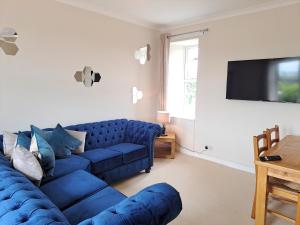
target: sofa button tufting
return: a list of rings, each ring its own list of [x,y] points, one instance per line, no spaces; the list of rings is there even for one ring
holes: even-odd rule
[[[11,208],[12,211],[16,210],[20,208],[20,205],[16,205]]]
[[[112,210],[111,213],[113,214],[117,214],[116,210]]]
[[[19,222],[21,223],[24,223],[28,221],[29,217],[28,219],[28,216],[25,216],[21,217],[21,218]]]

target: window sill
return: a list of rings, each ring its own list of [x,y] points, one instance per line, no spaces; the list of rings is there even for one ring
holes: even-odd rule
[[[190,117],[178,116],[170,116],[173,118],[177,119],[181,119],[186,120],[195,121],[195,118]]]

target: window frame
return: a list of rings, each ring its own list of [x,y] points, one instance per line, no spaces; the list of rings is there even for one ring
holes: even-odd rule
[[[189,38],[178,40],[174,40],[170,41],[170,48],[172,43],[176,42],[185,41],[196,39],[198,40],[198,44],[183,46],[184,47],[184,51],[183,58],[184,56],[183,62],[184,72],[183,77],[183,81],[182,86],[183,84],[183,102],[182,107],[185,108],[186,106],[186,85],[190,83],[192,84],[194,83],[196,87],[195,96],[195,102],[193,115],[188,115],[183,109],[183,112],[179,113],[170,112],[172,117],[183,119],[191,120],[195,120],[196,119],[197,95],[197,83],[198,79],[199,63],[199,37],[191,37],[193,38]],[[197,66],[196,77],[194,78],[186,78],[188,77],[187,73],[188,69],[187,70],[188,62],[188,50],[196,47],[198,51],[197,60]]]

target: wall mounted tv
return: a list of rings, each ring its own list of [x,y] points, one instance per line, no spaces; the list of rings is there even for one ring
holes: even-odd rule
[[[290,57],[288,58],[262,59],[256,60],[232,61],[228,61],[227,88],[226,99],[249,100],[258,101],[281,102],[285,102],[300,103],[300,57]]]

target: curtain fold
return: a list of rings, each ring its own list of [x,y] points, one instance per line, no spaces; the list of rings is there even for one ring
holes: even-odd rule
[[[161,52],[162,58],[161,63],[160,82],[160,110],[166,110],[166,98],[167,90],[166,92],[167,86],[166,88],[168,73],[169,55],[170,41],[168,37],[171,34],[167,33],[165,33],[161,35]]]

